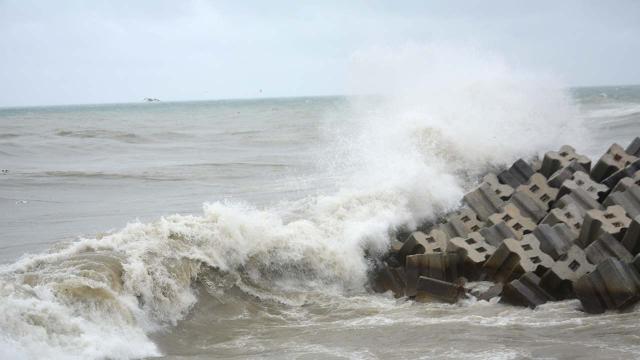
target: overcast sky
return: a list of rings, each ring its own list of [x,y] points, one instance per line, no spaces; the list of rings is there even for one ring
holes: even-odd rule
[[[144,0],[134,1],[0,0],[0,106],[121,102],[134,102],[146,97],[175,100],[342,94],[349,92],[347,81],[353,56],[364,49],[380,46],[394,47],[407,43],[426,44],[436,42],[484,48],[519,66],[553,73],[569,85],[640,84],[640,1],[284,1]]]

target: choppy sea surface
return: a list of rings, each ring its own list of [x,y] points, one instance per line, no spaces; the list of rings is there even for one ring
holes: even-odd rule
[[[458,304],[417,304],[368,290],[369,258],[383,253],[395,231],[429,221],[459,206],[461,197],[488,170],[506,166],[519,157],[530,158],[568,143],[595,160],[613,141],[625,145],[640,132],[640,86],[561,89],[485,85],[419,97],[330,97],[0,109],[0,282],[0,359],[86,359],[90,358],[245,359],[250,358],[347,359],[440,358],[463,359],[515,359],[640,358],[640,312],[634,311],[593,316],[581,313],[578,301],[550,303],[533,310],[468,299]]]

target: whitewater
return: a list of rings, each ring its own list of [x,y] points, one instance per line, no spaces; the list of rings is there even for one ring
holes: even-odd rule
[[[575,301],[552,303],[533,310],[468,299],[457,305],[417,304],[370,292],[368,281],[373,261],[384,253],[397,232],[414,228],[460,206],[461,197],[488,171],[506,166],[520,157],[529,159],[569,143],[593,159],[612,142],[624,144],[640,133],[640,87],[569,88],[549,76],[517,70],[495,57],[475,53],[470,56],[410,47],[391,52],[381,48],[355,55],[351,82],[355,93],[373,95],[0,109],[0,167],[8,171],[0,175],[0,262],[0,359],[259,358],[559,358],[563,357],[632,358],[640,356],[638,312],[585,316]]]

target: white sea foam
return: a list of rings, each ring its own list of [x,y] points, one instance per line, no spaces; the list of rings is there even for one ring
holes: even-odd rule
[[[369,267],[364,253],[381,253],[388,246],[389,230],[399,226],[414,226],[420,221],[456,207],[464,191],[487,166],[505,165],[520,156],[529,157],[568,142],[580,147],[585,137],[574,109],[561,87],[544,77],[516,71],[497,58],[473,50],[408,45],[400,48],[366,50],[353,56],[354,91],[376,92],[382,97],[355,101],[349,122],[327,121],[323,128],[328,137],[326,150],[319,155],[318,166],[339,182],[338,191],[262,209],[239,203],[219,202],[205,205],[202,216],[170,216],[151,223],[132,223],[119,232],[97,238],[85,238],[38,255],[30,255],[2,269],[0,280],[0,353],[15,353],[27,358],[126,358],[155,355],[159,350],[145,335],[184,317],[198,299],[193,281],[206,279],[205,285],[218,294],[234,284],[255,296],[295,305],[301,303],[286,296],[307,289],[329,293],[363,293]]]

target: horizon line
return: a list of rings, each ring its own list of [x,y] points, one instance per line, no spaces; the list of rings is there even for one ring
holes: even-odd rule
[[[31,105],[7,105],[9,106],[0,105],[0,111],[7,110],[15,110],[45,108],[72,107],[96,107],[103,106],[126,105],[166,104],[205,102],[215,102],[236,101],[240,102],[244,101],[269,100],[289,100],[309,98],[326,98],[351,97],[374,96],[382,96],[379,94],[321,94],[317,95],[301,95],[297,96],[291,95],[276,96],[256,97],[243,97],[221,98],[177,100],[173,99],[167,100],[161,100],[158,102],[149,102],[145,101],[148,97],[138,101],[119,101],[96,103],[92,102],[82,103],[43,104]],[[600,88],[625,87],[629,87],[640,86],[640,83],[634,83],[632,84],[587,85],[569,86],[566,88],[570,90],[577,89]]]

